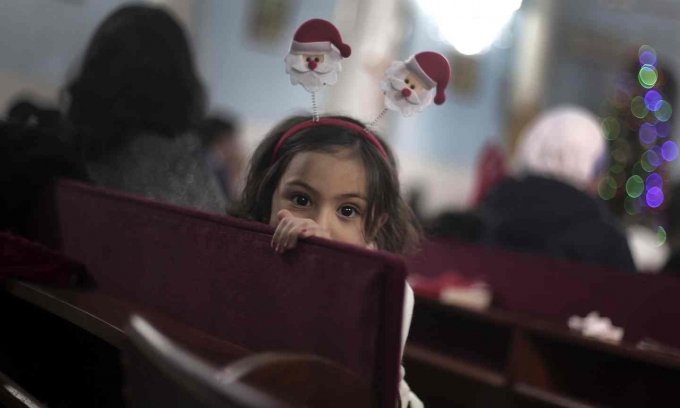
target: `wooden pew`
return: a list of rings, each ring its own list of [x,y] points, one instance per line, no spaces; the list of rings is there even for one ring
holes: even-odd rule
[[[232,373],[229,382],[247,385],[267,393],[289,406],[324,406],[337,407],[370,405],[371,392],[366,382],[343,368],[326,360],[310,356],[268,354],[260,355],[220,339],[129,302],[88,289],[56,289],[14,280],[9,280],[0,298],[3,309],[10,308],[12,315],[6,327],[11,328],[0,339],[0,371],[7,371],[30,392],[33,400],[46,402],[51,407],[123,406],[122,390],[125,383],[119,362],[121,351],[130,350],[125,329],[131,314],[139,314],[165,333],[173,342],[215,367],[226,366],[225,373]],[[337,385],[343,387],[334,389],[329,388]]]
[[[319,239],[305,240],[296,250],[281,256],[269,248],[273,229],[268,226],[204,213],[68,181],[59,181],[35,218],[31,236],[84,264],[102,294],[135,303],[221,339],[256,352],[276,351],[314,354],[339,363],[370,384],[377,406],[393,407],[396,403],[405,271],[404,261],[392,255]]]
[[[358,378],[336,365],[315,356],[271,353],[255,354],[237,361],[222,369],[201,360],[177,345],[140,317],[134,316],[127,331],[132,344],[126,355],[126,393],[131,407],[166,406],[162,401],[170,401],[179,406],[240,407],[343,407],[370,406],[370,391]],[[176,404],[178,399],[187,399],[187,404]]]
[[[675,406],[680,404],[680,397],[673,391],[680,380],[680,358],[639,350],[637,343],[648,336],[678,348],[678,326],[671,323],[679,320],[680,309],[673,306],[680,295],[680,283],[659,277],[633,275],[539,257],[441,241],[429,244],[418,257],[408,261],[410,270],[429,275],[450,271],[487,280],[495,293],[495,305],[487,311],[473,311],[417,296],[411,331],[405,354],[405,364],[410,385],[428,406],[589,407],[613,406],[618,407]],[[624,341],[618,345],[586,338],[567,329],[567,317],[576,314],[582,316],[595,309],[626,329]]]
[[[123,406],[121,391],[123,379],[119,364],[120,352],[127,342],[124,329],[130,314],[140,313],[169,335],[173,339],[202,357],[222,366],[249,354],[248,350],[206,334],[194,328],[179,323],[156,312],[147,310],[132,303],[87,289],[56,289],[9,279],[0,297],[0,310],[12,312],[3,314],[3,325],[6,329],[0,337],[0,369],[34,396],[52,407],[118,407]]]

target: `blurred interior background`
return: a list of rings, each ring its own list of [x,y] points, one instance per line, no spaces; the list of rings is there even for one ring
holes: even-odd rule
[[[447,209],[467,209],[474,201],[478,159],[485,146],[496,145],[511,155],[519,131],[541,111],[561,104],[577,104],[589,109],[602,120],[612,153],[611,169],[600,184],[599,194],[627,224],[643,224],[660,236],[671,185],[680,173],[673,133],[674,81],[678,68],[678,38],[674,29],[680,16],[680,3],[670,0],[478,0],[473,2],[458,0],[158,0],[149,2],[169,7],[185,25],[195,48],[197,62],[209,92],[211,111],[227,111],[238,117],[246,147],[251,150],[271,126],[286,115],[311,108],[308,92],[290,85],[282,64],[294,31],[305,20],[319,16],[335,23],[356,52],[346,63],[339,84],[322,92],[321,112],[343,112],[369,122],[383,110],[379,82],[390,62],[426,49],[447,55],[453,68],[448,103],[407,119],[388,112],[379,128],[398,153],[406,190],[423,216],[431,216]],[[13,101],[23,96],[57,107],[64,106],[58,90],[71,73],[99,21],[126,0],[0,0],[0,110],[5,111]]]

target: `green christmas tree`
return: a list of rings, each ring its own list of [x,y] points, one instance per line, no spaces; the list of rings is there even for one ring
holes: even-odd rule
[[[657,229],[662,243],[665,239],[665,227],[664,210],[670,185],[668,163],[675,160],[678,155],[678,146],[671,140],[672,126],[672,102],[675,91],[675,83],[666,71],[659,67],[657,53],[652,47],[645,45],[638,50],[638,57],[629,70],[621,73],[617,76],[612,94],[603,103],[600,108],[604,133],[608,141],[611,155],[607,174],[600,182],[598,191],[601,198],[609,202],[613,212],[618,215],[628,224],[633,223],[641,224]]]

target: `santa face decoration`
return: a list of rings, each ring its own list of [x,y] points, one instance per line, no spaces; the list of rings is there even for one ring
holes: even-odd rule
[[[290,75],[290,80],[293,85],[301,84],[308,92],[317,92],[326,85],[334,85],[337,81],[338,73],[342,71],[341,60],[351,55],[351,47],[344,43],[337,28],[330,22],[320,19],[313,19],[302,24],[296,32],[289,52],[285,59],[286,73]]]
[[[401,112],[403,116],[409,116],[421,112],[433,102],[439,106],[445,102],[445,90],[450,78],[450,67],[447,60],[440,54],[432,52],[423,52],[411,57],[404,62],[396,61],[387,69],[385,77],[382,81],[381,88],[385,94],[384,102],[387,109]]]

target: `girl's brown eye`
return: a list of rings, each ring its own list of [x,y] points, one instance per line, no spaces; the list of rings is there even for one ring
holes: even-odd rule
[[[350,218],[358,215],[358,213],[357,209],[351,206],[347,205],[340,207],[340,214],[344,217]]]
[[[405,83],[408,84],[410,83],[409,79],[405,79]]]
[[[293,196],[292,200],[294,204],[303,207],[308,206],[310,203],[310,198],[305,195],[299,194],[295,194],[297,195]]]

